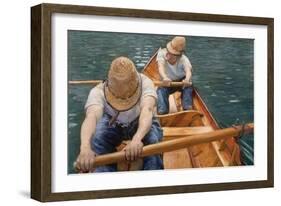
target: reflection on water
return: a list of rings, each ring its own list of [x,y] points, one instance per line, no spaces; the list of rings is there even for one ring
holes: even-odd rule
[[[202,97],[210,110],[217,120],[221,127],[229,126],[235,123],[252,122],[254,118],[253,109],[253,40],[247,39],[215,38],[189,36],[187,40],[186,54],[189,58],[193,66],[193,83],[198,89]],[[147,62],[159,47],[165,47],[166,43],[173,37],[166,35],[154,35],[134,34],[116,33],[68,31],[68,76],[69,80],[86,80],[93,79],[100,80],[105,79],[110,64],[113,59],[119,56],[126,56],[133,60],[138,70],[141,71]],[[70,85],[68,99],[68,173],[74,173],[72,166],[79,152],[80,140],[80,127],[84,117],[84,105],[91,87],[89,86],[74,86]],[[253,136],[249,135],[242,138],[240,142],[244,164],[253,164]]]

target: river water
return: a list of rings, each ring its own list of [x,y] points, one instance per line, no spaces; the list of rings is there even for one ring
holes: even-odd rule
[[[221,127],[225,127],[230,126],[235,123],[242,123],[253,122],[254,118],[254,102],[253,98],[254,90],[253,80],[254,68],[253,60],[254,40],[249,39],[186,36],[187,42],[186,53],[193,67],[193,82],[211,112]],[[126,56],[133,60],[138,70],[141,71],[146,63],[159,47],[165,47],[166,43],[174,36],[164,35],[142,34],[112,33],[106,32],[79,31],[68,31],[68,80],[76,80],[105,79],[109,67],[112,60],[119,56]],[[74,173],[72,165],[79,153],[80,139],[80,129],[84,116],[84,105],[91,87],[89,86],[79,86],[69,85],[68,92],[68,173]],[[254,141],[253,135],[242,136],[239,142],[242,153],[243,164],[248,165],[254,165],[254,151],[253,147]]]

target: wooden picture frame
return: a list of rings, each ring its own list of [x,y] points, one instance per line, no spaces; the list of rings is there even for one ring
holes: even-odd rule
[[[192,13],[161,11],[126,9],[98,7],[69,5],[47,4],[41,4],[31,8],[31,112],[31,197],[42,202],[54,201],[117,197],[182,193],[212,191],[243,189],[273,187],[274,181],[274,161],[273,157],[274,151],[274,142],[273,138],[274,132],[274,112],[273,64],[274,20],[271,18],[251,17],[220,15]],[[96,15],[101,17],[105,16],[169,20],[176,20],[198,22],[209,22],[239,24],[250,25],[262,25],[267,27],[267,100],[268,108],[267,115],[268,119],[267,124],[267,180],[235,182],[208,184],[182,185],[170,185],[170,186],[117,189],[71,192],[62,192],[56,193],[52,192],[52,143],[51,139],[52,133],[52,77],[51,73],[52,61],[52,56],[51,52],[52,44],[52,23],[51,18],[54,13],[85,15]]]

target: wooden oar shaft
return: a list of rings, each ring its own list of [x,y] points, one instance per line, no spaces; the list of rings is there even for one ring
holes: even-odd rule
[[[103,80],[72,80],[74,81],[69,81],[69,84],[74,85],[90,85],[94,86],[98,84],[103,82]],[[183,83],[181,82],[171,82],[169,86],[170,87],[182,87],[183,85]],[[157,86],[163,86],[163,82],[161,81],[153,81],[154,85]]]
[[[240,126],[222,129],[213,131],[213,132],[204,133],[204,134],[193,135],[186,137],[176,139],[146,146],[147,147],[143,149],[142,156],[148,156],[171,151],[181,149],[199,144],[213,142],[211,141],[216,141],[222,139],[232,137],[237,137],[240,133],[242,129],[243,125],[240,125]],[[244,126],[244,134],[253,132],[254,124],[250,123]]]
[[[170,83],[168,87],[182,87],[183,86],[183,82],[170,82]],[[154,85],[159,87],[160,86],[164,86],[164,83],[161,81],[153,81]]]
[[[94,86],[98,84],[103,82],[103,80],[73,80],[68,82],[70,83],[68,84],[78,85],[83,84],[87,84],[94,85]]]
[[[239,126],[222,129],[202,134],[188,136],[172,140],[160,142],[160,143],[148,145],[144,147],[142,153],[141,157],[145,157],[148,156],[153,155],[180,149],[199,144],[206,143],[219,140],[226,138],[239,136],[238,135],[241,133],[243,126],[239,124]],[[123,151],[118,152],[97,156],[95,160],[94,166],[99,166],[119,162],[125,160],[125,152]],[[254,128],[254,123],[250,123],[245,125],[244,126],[244,134],[252,133]]]

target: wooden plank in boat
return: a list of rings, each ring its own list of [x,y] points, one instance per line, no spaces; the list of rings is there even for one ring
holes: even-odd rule
[[[164,168],[167,169],[171,169],[188,168],[192,168],[192,163],[187,149],[185,148],[186,149],[182,149],[170,152],[167,152],[163,154],[163,158]]]
[[[200,134],[209,132],[213,131],[212,127],[208,126],[199,126],[195,127],[162,127],[163,131],[163,135],[165,138],[174,137],[186,136]]]
[[[176,104],[177,111],[182,111],[183,110],[181,102],[181,92],[175,92],[173,95],[175,104]]]
[[[203,114],[195,110],[190,110],[186,111],[183,111],[175,113],[162,115],[156,115],[156,117],[158,117],[162,126],[169,127],[183,127],[192,126],[194,120],[200,120]],[[202,123],[201,125],[203,125]]]
[[[221,162],[219,157],[217,156],[216,151],[210,143],[203,143],[205,144],[196,145],[189,148],[191,152],[191,156],[196,160],[197,164],[195,167],[209,167],[222,166],[222,162]]]

